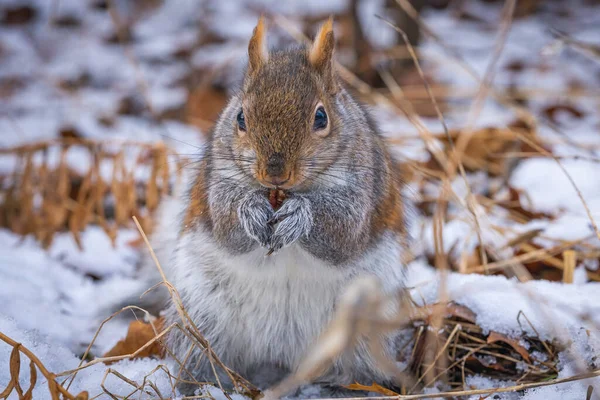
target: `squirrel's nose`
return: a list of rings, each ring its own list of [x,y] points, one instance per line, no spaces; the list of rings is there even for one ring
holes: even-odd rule
[[[268,158],[266,166],[266,173],[273,178],[271,180],[275,180],[274,178],[276,178],[283,174],[285,165],[284,159],[281,153],[275,152]]]

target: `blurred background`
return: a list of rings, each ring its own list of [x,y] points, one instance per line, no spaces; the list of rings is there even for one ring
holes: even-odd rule
[[[151,233],[153,213],[163,197],[178,189],[183,175],[192,170],[200,149],[229,95],[238,87],[245,67],[247,43],[260,14],[267,18],[269,47],[276,48],[306,42],[329,16],[334,16],[339,77],[368,106],[402,164],[407,196],[415,203],[412,231],[415,242],[409,258],[410,284],[419,285],[422,304],[437,301],[437,285],[427,286],[437,270],[455,272],[449,298],[467,304],[487,318],[472,321],[482,341],[490,330],[530,335],[528,348],[545,353],[545,368],[510,345],[502,350],[511,360],[470,359],[466,373],[523,382],[562,377],[557,355],[541,344],[553,337],[550,333],[537,337],[514,317],[529,306],[514,300],[513,286],[499,296],[468,294],[463,290],[470,274],[506,276],[511,281],[477,281],[476,286],[492,288],[511,282],[539,281],[546,301],[565,302],[572,311],[567,327],[575,331],[598,319],[600,239],[597,223],[600,213],[600,0],[289,0],[0,0],[0,331],[22,337],[32,329],[46,336],[40,341],[82,355],[110,304],[141,289],[137,263],[143,243],[130,218],[136,215],[147,233]],[[103,355],[128,329],[122,321],[107,325],[93,342],[93,354]],[[451,388],[466,388],[464,364],[449,371]],[[476,346],[461,336],[452,360]],[[443,337],[449,338],[457,320],[466,321],[452,314]],[[71,365],[52,358],[57,372]],[[411,368],[423,372],[422,361],[412,359]],[[590,366],[593,350],[580,357]],[[546,282],[563,282],[567,286],[545,287]],[[485,387],[485,381],[473,381],[470,387]],[[412,348],[419,349],[419,339],[413,337]]]

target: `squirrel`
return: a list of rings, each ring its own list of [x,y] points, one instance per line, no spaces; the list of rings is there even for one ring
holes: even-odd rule
[[[343,87],[334,65],[334,35],[332,18],[323,24],[311,45],[270,52],[266,44],[265,24],[261,16],[248,45],[248,64],[241,89],[230,99],[215,125],[180,206],[165,205],[156,231],[157,237],[153,239],[167,278],[177,290],[186,311],[224,365],[245,377],[262,368],[272,367],[283,373],[294,371],[305,353],[331,320],[340,294],[350,280],[362,274],[379,278],[385,291],[392,293],[402,288],[404,272],[402,258],[407,248],[406,203],[403,198],[399,167],[368,113]],[[388,377],[380,370],[364,346],[358,346],[321,376],[318,382],[336,385],[355,382],[389,382]],[[174,328],[168,336],[167,346],[198,382],[215,381],[214,371],[208,360],[183,332]],[[180,320],[176,305],[172,301],[165,311],[167,325]],[[269,200],[269,193],[274,189],[286,195],[278,209]],[[181,393],[193,393],[194,386],[180,385]],[[385,338],[389,355],[393,357],[392,338]]]

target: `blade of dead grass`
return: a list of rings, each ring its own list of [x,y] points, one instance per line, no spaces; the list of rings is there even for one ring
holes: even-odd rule
[[[564,267],[563,274],[563,283],[573,283],[574,272],[576,265],[577,253],[573,250],[567,250],[563,252]]]
[[[465,206],[473,218],[475,229],[474,229],[480,243],[479,250],[479,255],[484,265],[488,264],[486,249],[483,241],[481,224],[478,212],[479,205],[471,189],[462,160],[465,155],[464,151],[458,152],[446,124],[441,110],[422,69],[415,51],[408,39],[406,34],[398,27],[384,18],[377,16],[398,32],[403,39],[428,95],[438,117],[450,146],[451,156],[453,163],[447,171],[448,179],[452,180],[457,168],[463,180],[467,193]],[[496,45],[497,51],[487,71],[495,71],[494,66],[504,46],[506,35],[510,26],[510,21],[505,21],[504,26],[501,30],[500,43]],[[396,83],[389,73],[381,75],[384,81],[396,99],[402,98],[402,91]],[[531,280],[532,276],[524,266],[520,264],[515,264],[510,266],[514,273],[522,282]],[[514,3],[506,3],[507,10],[505,11],[504,20],[512,20],[512,14],[514,10]],[[459,135],[459,141],[465,135]],[[436,258],[440,255],[436,249]],[[493,253],[495,253],[494,249],[488,249]],[[446,185],[443,181],[442,185]]]
[[[434,398],[455,398],[463,396],[491,395],[499,393],[518,392],[529,389],[556,385],[598,377],[600,376],[600,368],[593,371],[575,375],[570,377],[551,380],[549,381],[528,383],[499,388],[468,390],[452,391],[426,394],[410,395],[386,396],[374,396],[368,398],[371,400],[386,400],[390,399],[405,400],[436,399]],[[365,398],[357,397],[349,397],[345,398],[339,398],[336,400],[360,400]],[[320,400],[335,400],[332,398],[321,398]]]
[[[482,273],[486,272],[491,273],[500,271],[517,263],[527,263],[544,260],[547,258],[551,257],[588,240],[594,236],[592,235],[578,240],[565,242],[548,249],[540,249],[532,251],[516,256],[512,258],[474,267],[469,269],[469,272]]]
[[[213,352],[208,343],[202,336],[187,313],[176,290],[167,279],[161,266],[137,218],[133,217],[135,223],[150,251],[151,256],[159,269],[164,284],[169,290],[172,297],[172,301],[176,302],[177,309],[184,326],[174,322],[161,332],[157,332],[156,327],[152,324],[156,336],[131,354],[97,358],[84,365],[82,361],[77,368],[59,373],[55,376],[70,376],[69,386],[72,384],[78,372],[91,366],[101,363],[114,362],[135,357],[156,342],[161,340],[173,329],[180,329],[191,341],[199,344],[208,354],[218,385],[224,393],[227,398],[229,398],[222,385],[215,370],[214,363],[223,369],[228,375],[240,393],[256,392],[256,388],[224,365]],[[104,325],[122,312],[133,309],[144,312],[149,317],[149,312],[136,306],[128,306],[118,311],[103,321],[87,348],[83,358],[85,360]],[[137,389],[133,392],[141,391],[145,387],[116,374],[111,374],[127,382]],[[174,357],[181,367],[180,374],[184,372],[194,379],[193,375],[185,368],[185,360],[183,363]],[[102,386],[104,393],[114,398],[115,395]],[[201,385],[201,383],[194,380],[193,384]],[[166,351],[173,356],[172,352],[165,347]],[[178,376],[176,381],[184,381]],[[106,372],[105,379],[110,373]]]
[[[567,178],[569,182],[575,191],[583,206],[595,232],[598,239],[600,239],[600,231],[597,224],[585,199],[581,191],[577,185],[575,181],[571,175],[566,169],[560,159],[550,153],[541,146],[533,141],[529,138],[519,132],[516,132],[522,140],[531,146],[537,151],[546,156],[553,159]]]
[[[573,38],[565,33],[560,31],[556,29],[552,29],[552,34],[563,44],[569,45],[578,51],[584,54],[591,59],[595,61],[600,62],[600,46],[592,43],[587,43]]]
[[[163,269],[144,231],[137,218],[134,215],[133,219],[135,224],[151,254],[151,257],[159,271],[164,284],[169,291],[172,301],[174,301],[179,315],[183,323],[185,328],[191,336],[193,336],[206,352],[208,357],[218,384],[225,396],[229,398],[229,396],[223,388],[215,368],[215,364],[219,366],[228,376],[238,392],[242,393],[241,387],[249,392],[258,390],[249,382],[223,364],[222,362],[213,350],[208,342],[202,335],[193,321],[186,311],[180,296],[176,289],[167,279]]]
[[[505,46],[507,37],[512,24],[516,0],[506,0],[503,7],[501,23],[497,39],[495,43],[492,57],[487,67],[470,111],[465,129],[459,137],[457,141],[456,150],[459,156],[465,152],[466,148],[474,133],[474,126],[481,112],[493,84],[497,64]]]
[[[421,376],[415,383],[409,391],[410,392],[414,391],[417,387],[420,382],[425,379],[428,382],[432,382],[440,376],[440,375],[437,376],[433,375],[435,372],[435,368],[439,366],[438,360],[442,359],[445,360],[445,355],[446,351],[452,340],[455,336],[460,330],[462,328],[460,324],[457,324],[451,332],[443,346],[439,350],[434,359],[429,361],[426,361],[425,365],[429,365],[428,366]],[[441,366],[442,371],[447,371],[447,366],[443,365],[445,366]],[[438,333],[440,329],[436,329],[436,326],[432,324],[433,329]]]
[[[419,25],[423,32],[432,38],[452,56],[451,59],[457,63],[477,81],[483,84],[485,80],[480,78],[477,73],[464,59],[459,53],[449,46],[419,17],[418,13],[408,0],[396,0],[399,6]],[[532,126],[537,126],[537,118],[528,110],[511,99],[496,92],[490,84],[487,89],[498,101],[512,109],[522,118]],[[549,153],[531,140],[520,133],[516,132],[525,141],[541,153],[553,158],[558,162],[560,167],[567,176],[577,193],[585,208],[593,227],[597,237],[600,239],[600,232],[596,223],[580,191],[573,180],[557,158]],[[544,118],[544,123],[563,136],[568,143],[576,146],[556,125]]]
[[[0,148],[0,155],[16,156],[16,165],[5,189],[6,195],[0,205],[1,224],[22,235],[33,234],[46,247],[50,245],[55,234],[68,229],[78,246],[82,246],[80,233],[90,223],[99,224],[114,245],[119,226],[128,226],[131,222],[128,215],[136,213],[145,214],[148,218],[152,209],[152,200],[144,207],[137,197],[136,192],[151,193],[162,195],[172,189],[171,176],[174,172],[165,161],[167,155],[180,165],[184,159],[162,144],[115,140],[100,140],[72,138],[42,141],[9,148]],[[93,161],[87,171],[79,172],[68,165],[67,160],[70,151],[85,151]],[[127,166],[118,152],[126,146],[141,155],[135,159],[134,167]],[[135,179],[134,172],[138,167],[152,169],[151,180],[144,182]],[[112,177],[101,173],[106,162],[112,164]],[[47,156],[55,151],[59,154],[56,163],[50,163]],[[107,210],[105,205],[112,195],[115,200]],[[43,201],[38,205],[34,205],[33,200],[37,196]],[[180,180],[180,174],[178,170],[175,176]],[[149,154],[149,159],[140,156]],[[114,217],[109,215],[114,210]]]

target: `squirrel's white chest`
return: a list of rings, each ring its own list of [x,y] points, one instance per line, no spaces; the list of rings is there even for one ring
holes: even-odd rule
[[[239,351],[227,353],[240,355],[247,363],[260,362],[284,362],[290,367],[294,366],[303,352],[321,332],[331,318],[336,300],[348,279],[348,273],[325,264],[295,245],[285,248],[276,254],[267,257],[265,248],[240,256],[232,256],[220,250],[199,232],[181,239],[193,241],[194,245],[180,245],[175,260],[178,265],[173,271],[172,282],[183,294],[183,300],[188,312],[195,320],[211,320],[210,332],[206,333],[213,346],[235,348]]]

